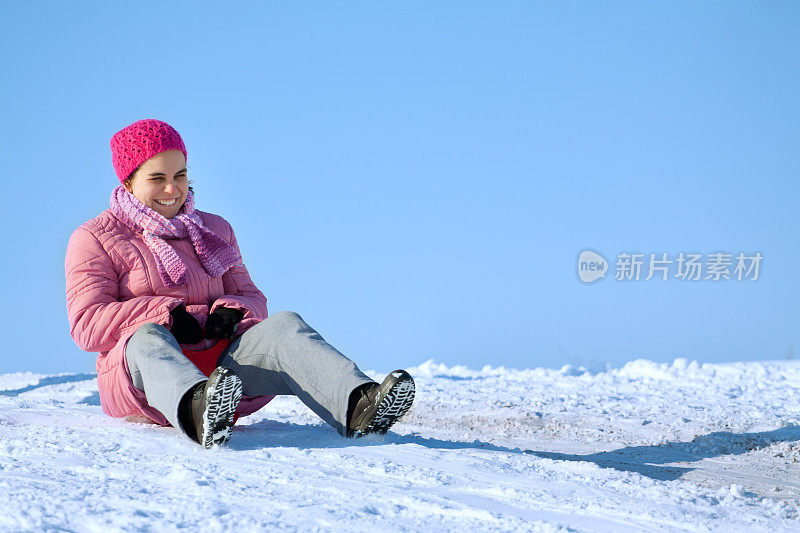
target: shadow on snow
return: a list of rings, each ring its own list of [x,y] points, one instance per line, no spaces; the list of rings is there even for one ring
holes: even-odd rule
[[[79,374],[73,374],[62,376],[55,376],[45,377],[39,380],[36,384],[17,389],[0,391],[0,396],[14,396],[43,387],[54,385],[70,383],[96,379],[97,375],[93,373],[81,373]],[[99,400],[97,404],[99,406]]]
[[[790,425],[776,430],[752,433],[713,432],[705,435],[700,435],[688,442],[672,442],[656,445],[627,447],[616,450],[583,455],[525,450],[538,457],[566,461],[590,461],[601,467],[637,473],[658,480],[675,480],[695,468],[669,465],[667,463],[689,463],[708,458],[726,455],[738,455],[779,442],[789,442],[800,441],[800,426]]]
[[[538,451],[500,446],[477,440],[470,442],[451,441],[424,437],[417,434],[401,435],[390,432],[383,436],[368,436],[356,439],[344,439],[331,428],[318,424],[297,424],[264,420],[254,424],[238,426],[228,446],[236,450],[246,450],[276,447],[293,447],[301,449],[326,448],[338,448],[395,444],[414,444],[428,448],[450,450],[469,449],[526,454],[557,461],[584,461],[594,463],[601,467],[636,473],[657,480],[675,480],[695,468],[670,465],[669,463],[691,463],[707,458],[728,455],[738,455],[776,443],[800,441],[800,426],[792,425],[770,431],[750,433],[716,432],[698,436],[688,442],[671,442],[657,445],[633,446],[611,451],[581,455]]]
[[[500,446],[477,440],[466,442],[450,441],[424,437],[417,434],[401,435],[391,432],[384,435],[370,435],[359,438],[343,438],[332,428],[323,424],[300,424],[263,420],[250,425],[237,425],[227,447],[237,450],[246,450],[279,447],[292,447],[300,449],[329,448],[339,448],[396,444],[414,444],[434,449],[477,449],[487,451],[496,451],[508,453],[532,453],[528,450]]]

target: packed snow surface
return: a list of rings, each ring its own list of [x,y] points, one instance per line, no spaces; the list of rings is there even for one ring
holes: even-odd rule
[[[590,370],[566,366],[559,370],[449,367],[429,361],[409,370],[417,382],[417,399],[410,413],[385,436],[343,439],[294,397],[280,397],[236,426],[227,447],[205,451],[170,428],[108,417],[101,411],[94,374],[45,375],[22,373],[0,375],[0,531],[170,531],[179,529],[213,531],[301,530],[306,531],[445,531],[800,531],[800,361],[699,364],[680,359],[669,365],[637,360],[618,369]],[[385,374],[370,373],[379,381]]]

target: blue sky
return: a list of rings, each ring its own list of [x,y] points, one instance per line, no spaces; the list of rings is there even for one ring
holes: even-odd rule
[[[116,183],[107,142],[116,130],[145,117],[171,122],[184,137],[199,209],[221,214],[232,223],[253,279],[268,297],[271,312],[294,310],[364,369],[386,370],[425,362],[516,367],[617,364],[640,357],[665,362],[681,356],[705,362],[800,357],[797,217],[800,126],[798,68],[800,6],[793,2],[636,2],[543,2],[235,3],[7,2],[0,7],[0,42],[6,73],[0,83],[0,160],[7,255],[1,266],[6,295],[1,317],[7,333],[0,371],[92,371],[95,357],[76,348],[69,335],[64,296],[64,252],[71,231],[103,210]],[[619,253],[715,253],[763,254],[758,281],[616,281],[613,262]],[[605,279],[587,285],[577,278],[577,256],[585,248],[600,252],[612,265]]]

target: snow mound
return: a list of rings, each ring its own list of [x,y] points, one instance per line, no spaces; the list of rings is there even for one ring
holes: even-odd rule
[[[496,376],[506,373],[505,367],[500,367],[494,368],[489,365],[485,365],[480,371],[472,370],[467,367],[459,365],[449,367],[441,363],[437,363],[432,359],[429,360],[417,366],[408,368],[407,371],[414,376],[425,377],[445,377],[468,378],[476,378],[488,376]]]
[[[576,367],[520,369],[486,366],[479,370],[428,361],[408,369],[418,383],[415,407],[387,435],[351,440],[342,438],[294,397],[279,397],[257,413],[239,421],[226,448],[207,451],[179,436],[174,429],[106,417],[101,410],[94,374],[43,375],[26,372],[0,376],[0,530],[155,531],[183,529],[208,531],[253,530],[474,530],[487,531],[800,530],[800,364],[791,361],[713,365],[678,359],[669,364],[636,359],[616,370]]]

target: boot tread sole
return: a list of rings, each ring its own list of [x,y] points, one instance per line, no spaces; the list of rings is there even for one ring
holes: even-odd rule
[[[404,371],[396,371],[389,375],[397,380],[389,389],[387,393],[379,403],[374,416],[365,427],[355,432],[357,437],[374,433],[379,434],[386,434],[393,424],[405,415],[413,404],[415,393],[415,384],[412,377]]]
[[[203,433],[201,443],[204,448],[208,449],[216,445],[221,446],[227,443],[230,438],[236,410],[241,399],[242,393],[242,384],[240,378],[230,370],[222,368],[214,371],[219,373],[213,383],[209,381],[206,390],[206,407],[203,418]]]

